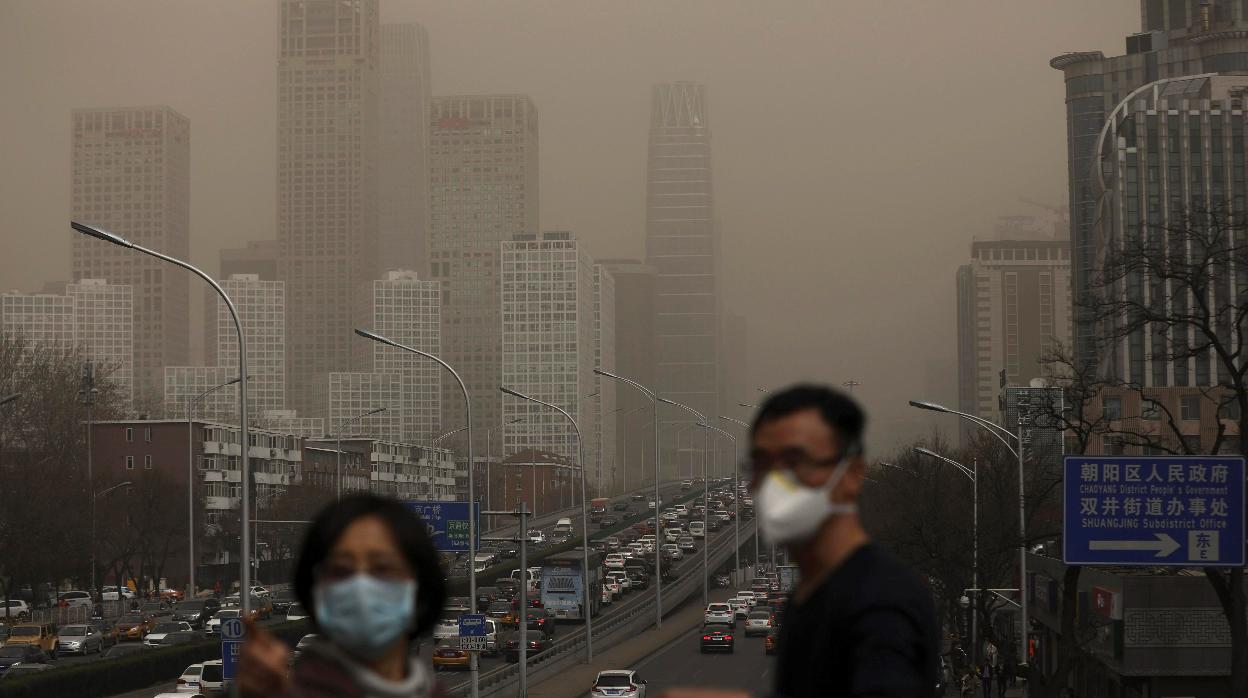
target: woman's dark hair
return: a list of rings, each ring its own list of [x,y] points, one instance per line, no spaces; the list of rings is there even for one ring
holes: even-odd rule
[[[358,519],[373,516],[383,521],[391,530],[401,553],[413,571],[417,584],[417,594],[415,602],[416,622],[409,635],[413,639],[431,631],[441,612],[446,593],[444,579],[438,555],[427,532],[427,526],[420,517],[397,500],[370,494],[352,494],[326,507],[313,520],[305,538],[295,571],[294,580],[295,592],[300,602],[316,621],[316,609],[312,594],[317,566],[326,559],[335,544],[347,528]]]
[[[751,437],[763,423],[779,419],[801,411],[812,409],[818,412],[823,420],[844,442],[842,446],[846,455],[856,455],[861,453],[863,431],[865,426],[865,415],[855,401],[844,393],[825,386],[813,384],[798,384],[773,394],[764,402],[755,416],[751,429]]]

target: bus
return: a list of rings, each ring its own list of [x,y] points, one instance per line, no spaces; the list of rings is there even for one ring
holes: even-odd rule
[[[540,596],[543,607],[556,619],[569,620],[584,620],[586,597],[582,573],[585,554],[583,550],[573,550],[548,556],[543,563],[540,586]],[[598,614],[601,601],[601,586],[602,582],[601,557],[596,551],[589,550],[589,610],[594,616]]]

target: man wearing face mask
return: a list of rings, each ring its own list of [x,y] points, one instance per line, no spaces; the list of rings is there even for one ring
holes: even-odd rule
[[[752,485],[763,539],[786,547],[800,569],[800,580],[788,604],[780,629],[775,698],[928,698],[935,691],[938,669],[939,635],[931,591],[908,569],[868,537],[856,512],[866,466],[861,447],[865,416],[848,396],[823,386],[799,385],[773,395],[758,411],[751,429]],[[744,695],[723,691],[678,689],[666,692],[663,698],[726,698]]]
[[[822,386],[800,385],[772,395],[757,413],[751,431],[752,487],[755,491],[763,539],[786,546],[800,569],[800,580],[790,600],[780,631],[776,694],[784,698],[865,696],[911,698],[931,696],[937,680],[939,635],[931,591],[905,566],[868,537],[857,513],[857,502],[865,477],[866,463],[861,451],[865,415],[849,396]]]

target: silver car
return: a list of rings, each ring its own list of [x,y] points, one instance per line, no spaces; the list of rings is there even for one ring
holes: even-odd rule
[[[761,635],[765,635],[771,630],[771,612],[764,610],[755,610],[750,612],[746,619],[745,632],[745,636]]]
[[[86,655],[92,653],[98,653],[102,651],[104,643],[103,635],[93,627],[88,625],[68,625],[61,628],[59,632],[58,652],[62,654],[79,654]]]

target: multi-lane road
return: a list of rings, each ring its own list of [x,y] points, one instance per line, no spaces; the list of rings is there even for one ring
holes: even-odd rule
[[[647,683],[647,695],[657,696],[665,690],[678,687],[721,688],[743,690],[754,696],[770,695],[773,687],[775,666],[775,657],[765,655],[762,636],[745,637],[743,631],[735,637],[735,651],[731,653],[700,653],[701,628],[695,628],[633,667]],[[738,630],[743,630],[743,623],[738,623]]]

